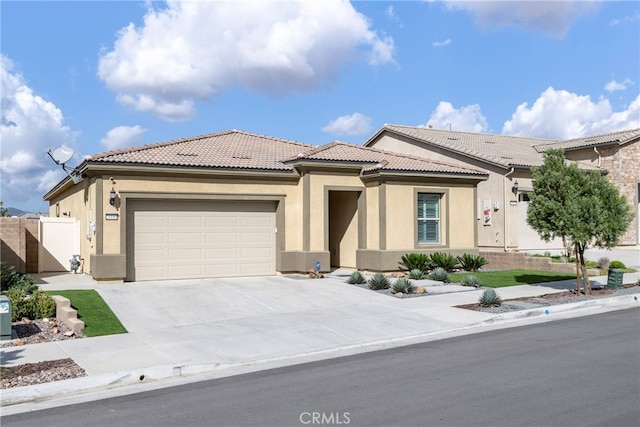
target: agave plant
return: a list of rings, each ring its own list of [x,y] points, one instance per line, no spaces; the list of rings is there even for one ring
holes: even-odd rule
[[[393,285],[392,289],[393,293],[397,293],[408,294],[415,292],[415,288],[409,279],[403,278],[399,278]]]
[[[480,306],[485,307],[497,307],[501,306],[502,302],[501,298],[493,288],[487,288],[480,297],[478,302]]]
[[[448,272],[452,272],[458,265],[458,261],[457,258],[450,254],[442,252],[435,252],[430,255],[431,265],[435,268],[439,267],[443,269]]]
[[[441,267],[437,267],[430,273],[429,278],[432,280],[444,282],[449,282],[448,272],[443,268]]]
[[[400,268],[402,270],[406,270],[410,271],[416,269],[424,272],[428,271],[431,267],[430,262],[430,258],[426,254],[418,253],[412,253],[401,256],[401,262],[399,262]]]
[[[477,255],[469,254],[464,254],[456,258],[460,266],[463,270],[471,272],[475,272],[488,263],[485,258]]]
[[[366,283],[366,280],[363,274],[359,271],[354,271],[347,280],[347,283],[352,284],[362,284]]]
[[[478,277],[474,275],[467,275],[461,280],[461,284],[465,286],[469,286],[478,287],[481,285],[480,281]]]
[[[388,289],[390,286],[390,281],[388,277],[382,273],[376,273],[368,280],[368,285],[371,290],[377,290]]]
[[[409,273],[409,278],[413,280],[420,280],[424,279],[425,275],[423,271],[419,269],[411,269]]]

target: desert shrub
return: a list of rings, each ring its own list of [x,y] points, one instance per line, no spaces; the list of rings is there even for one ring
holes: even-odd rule
[[[24,288],[18,287],[13,287],[8,290],[7,295],[11,303],[12,309],[12,321],[17,321],[25,317],[32,319],[38,319],[55,316],[56,310],[55,301],[48,295],[41,290],[37,290],[30,294]]]
[[[422,280],[425,276],[424,272],[422,270],[418,269],[411,269],[409,273],[409,278],[413,280]]]
[[[465,253],[461,256],[457,257],[458,263],[462,269],[466,271],[475,272],[488,263],[485,258],[478,255],[468,254]]]
[[[430,255],[431,265],[434,269],[439,267],[444,269],[445,271],[450,272],[454,270],[458,266],[458,262],[457,258],[452,255],[448,253],[440,252],[435,252]]]
[[[598,259],[598,268],[606,270],[609,269],[610,261],[611,260],[607,257],[602,257]]]
[[[390,286],[390,281],[388,277],[382,273],[376,273],[369,279],[368,284],[369,288],[373,290],[377,290],[388,289]]]
[[[431,273],[429,274],[429,278],[432,280],[444,282],[449,282],[448,272],[443,268],[442,267],[438,267],[433,269]]]
[[[13,282],[11,283],[10,288],[21,288],[25,290],[28,295],[38,290],[38,286],[30,275],[22,273],[18,273],[14,278]]]
[[[487,288],[480,297],[478,302],[480,306],[485,307],[497,307],[501,306],[502,302],[501,298],[496,291],[492,288]]]
[[[478,287],[481,285],[480,281],[478,277],[474,275],[467,275],[461,280],[461,284],[465,286],[469,286]]]
[[[15,279],[16,275],[18,274],[15,269],[15,267],[9,265],[2,262],[0,265],[0,291],[7,291],[11,284]]]
[[[347,283],[352,284],[362,284],[366,283],[366,280],[363,274],[359,271],[354,271],[347,280]]]
[[[401,256],[401,263],[399,261],[400,269],[410,271],[416,269],[425,272],[431,269],[430,258],[426,254],[418,253],[412,253]]]
[[[398,293],[409,294],[414,292],[415,288],[409,279],[404,278],[400,278],[394,283],[392,289],[393,293]]]
[[[626,269],[626,265],[621,261],[617,260],[614,260],[610,262],[609,267],[611,269]]]

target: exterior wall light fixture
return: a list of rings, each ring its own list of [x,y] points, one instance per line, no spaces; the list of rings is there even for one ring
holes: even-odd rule
[[[518,193],[519,185],[518,181],[516,180],[513,185],[512,190],[513,193],[516,194]]]
[[[109,198],[109,203],[111,206],[115,206],[116,201],[116,197],[117,197],[115,189],[112,187]]]

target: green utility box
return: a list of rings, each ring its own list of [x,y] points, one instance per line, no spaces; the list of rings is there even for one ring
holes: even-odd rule
[[[0,340],[10,340],[12,333],[12,321],[11,305],[10,301],[7,296],[0,295]]]
[[[608,271],[607,286],[609,288],[619,288],[622,286],[623,282],[623,270],[621,269],[609,269]]]

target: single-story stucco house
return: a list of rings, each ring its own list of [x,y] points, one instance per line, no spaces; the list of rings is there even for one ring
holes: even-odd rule
[[[310,271],[319,261],[322,272],[336,266],[373,271],[397,270],[401,255],[411,252],[447,251],[453,254],[478,253],[476,218],[478,195],[476,186],[489,178],[489,173],[476,167],[338,142],[317,146],[232,130],[223,132],[108,152],[88,157],[43,197],[50,203],[50,217],[66,216],[80,222],[80,251],[85,271],[98,280],[152,280],[260,275]]]
[[[415,127],[389,124],[384,126],[365,142],[365,146],[487,171],[489,179],[479,182],[477,189],[476,213],[478,245],[482,251],[521,251],[560,250],[564,247],[559,239],[545,243],[526,222],[529,199],[528,193],[533,189],[531,168],[542,164],[544,151],[550,148],[564,148],[568,160],[577,162],[583,170],[598,170],[606,174],[609,179],[627,199],[636,218],[620,242],[623,246],[640,244],[640,142],[640,129],[636,129],[562,141],[435,129],[428,127]]]

